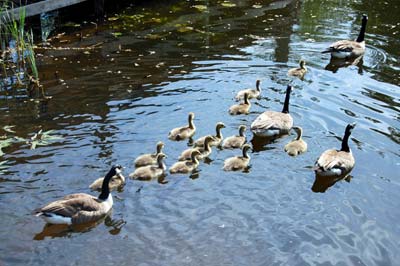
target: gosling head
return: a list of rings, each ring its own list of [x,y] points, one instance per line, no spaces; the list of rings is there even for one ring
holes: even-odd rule
[[[253,149],[251,147],[249,144],[244,144],[242,147],[243,152],[246,152]]]
[[[239,132],[240,136],[244,136],[244,133],[247,129],[248,128],[244,125],[240,125],[239,128]]]
[[[216,126],[216,127],[218,130],[224,128],[225,128],[225,127],[224,123],[220,122],[218,122]]]
[[[157,153],[160,153],[163,148],[164,148],[165,144],[161,141],[160,140],[157,144]]]
[[[195,116],[193,112],[190,112],[189,115],[189,120],[193,120]]]
[[[305,68],[304,67],[306,64],[305,60],[302,59],[302,61],[301,59],[299,63],[301,68]]]

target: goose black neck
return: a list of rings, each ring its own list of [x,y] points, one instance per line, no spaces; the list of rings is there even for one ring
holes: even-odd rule
[[[283,108],[282,113],[289,113],[289,104],[291,89],[292,89],[290,85],[288,85],[286,91],[285,101],[284,104]]]
[[[356,42],[363,42],[364,40],[366,28],[367,22],[367,18],[365,15],[362,20],[362,25],[360,31],[360,32],[357,39],[356,38]]]
[[[348,141],[349,137],[351,134],[351,132],[350,131],[346,129],[342,142],[341,149],[341,151],[348,152],[350,152],[350,149],[348,145]]]
[[[109,188],[109,183],[111,179],[114,174],[112,170],[110,170],[105,177],[102,184],[101,194],[97,197],[101,200],[106,200],[108,197],[110,193]]]
[[[260,80],[257,80],[256,83],[256,90],[258,91],[262,90],[260,88]]]

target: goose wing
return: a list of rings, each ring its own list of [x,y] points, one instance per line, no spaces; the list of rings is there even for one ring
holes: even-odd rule
[[[356,49],[363,49],[362,44],[355,41],[345,40],[340,40],[342,41],[338,41],[330,45],[331,46],[321,53],[341,52],[351,52]]]
[[[337,169],[341,171],[342,173],[348,171],[352,169],[354,165],[354,159],[351,153],[340,151],[339,151],[332,149],[333,150],[328,150],[322,153],[320,157],[318,159],[315,165],[315,170],[318,171],[329,171],[333,169]]]
[[[35,211],[39,213],[47,214],[45,213],[51,213],[65,217],[69,217],[74,218],[75,215],[78,215],[81,211],[92,212],[98,211],[102,209],[100,201],[95,197],[84,193],[75,194],[69,195],[60,200],[55,201]]]
[[[263,129],[287,129],[287,130],[291,128],[293,124],[293,120],[291,116],[287,114],[279,112],[271,111],[266,111],[257,117],[255,121],[251,124],[251,128],[252,130]]]

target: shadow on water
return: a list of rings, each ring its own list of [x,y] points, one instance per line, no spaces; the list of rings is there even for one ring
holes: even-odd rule
[[[317,176],[316,174],[315,179],[315,180],[311,188],[312,191],[316,193],[322,193],[326,192],[327,189],[331,187],[336,183],[343,180],[349,183],[353,177],[352,176],[348,176],[344,178],[339,178],[323,176]]]
[[[363,56],[358,57],[353,59],[340,59],[331,57],[330,61],[328,65],[326,65],[325,69],[334,72],[332,73],[336,73],[339,69],[339,68],[343,68],[351,66],[357,66],[358,70],[358,74],[363,74]]]
[[[123,219],[115,220],[111,219],[110,214],[102,219],[97,221],[88,223],[75,225],[57,224],[45,224],[41,232],[37,233],[32,240],[43,240],[47,238],[69,237],[73,234],[78,233],[83,233],[91,231],[94,228],[104,222],[105,226],[110,227],[109,233],[113,235],[119,234],[122,228],[126,223]]]

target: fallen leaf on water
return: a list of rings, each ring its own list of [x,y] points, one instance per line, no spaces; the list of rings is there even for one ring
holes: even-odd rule
[[[222,6],[227,7],[234,7],[237,5],[234,3],[232,3],[228,1],[225,1],[221,3]]]
[[[194,5],[191,7],[198,9],[199,11],[203,11],[202,12],[207,10],[207,6],[203,5]]]

